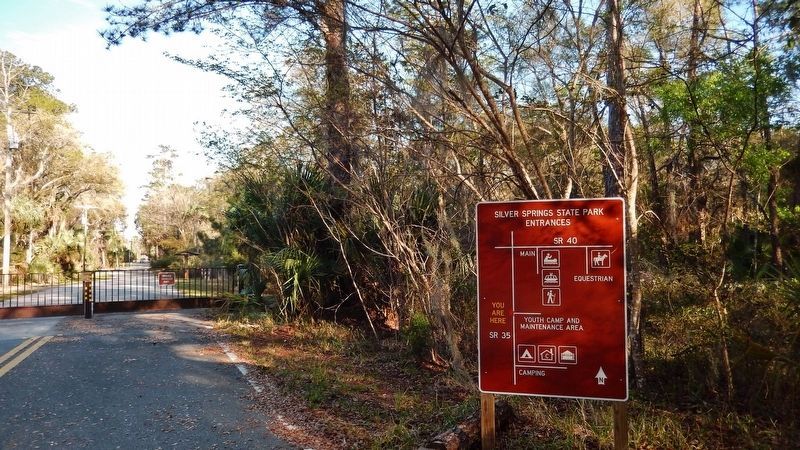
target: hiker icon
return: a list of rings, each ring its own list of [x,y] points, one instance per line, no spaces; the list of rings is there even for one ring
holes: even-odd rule
[[[561,306],[561,300],[560,289],[556,288],[545,288],[542,292],[542,302],[543,306]]]

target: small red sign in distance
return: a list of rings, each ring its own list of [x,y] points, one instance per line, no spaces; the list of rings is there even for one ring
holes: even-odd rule
[[[586,199],[479,203],[476,208],[478,275],[478,319],[479,385],[481,392],[623,401],[628,398],[626,338],[627,334],[624,205],[621,198]]]
[[[175,285],[176,276],[175,272],[158,272],[158,282],[160,286],[167,285]]]

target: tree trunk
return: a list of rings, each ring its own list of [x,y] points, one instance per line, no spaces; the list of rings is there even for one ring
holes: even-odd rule
[[[635,384],[641,388],[644,382],[644,349],[641,325],[642,321],[642,301],[638,241],[638,227],[636,209],[636,201],[638,190],[638,164],[635,145],[631,131],[628,126],[626,94],[625,64],[622,53],[624,36],[620,4],[618,0],[609,0],[607,5],[608,19],[608,62],[607,83],[611,94],[608,111],[608,146],[604,170],[605,192],[607,197],[624,195],[627,232],[629,300],[629,339],[628,346],[633,364]]]
[[[654,141],[657,139],[652,135],[649,121],[643,110],[641,122],[644,138],[651,189],[651,193],[653,208],[657,216],[661,229],[661,237],[662,247],[658,254],[659,260],[661,267],[669,267],[669,254],[668,249],[672,240],[672,236],[671,232],[672,226],[671,218],[669,210],[668,196],[664,194],[664,184],[659,180],[656,158],[656,153]],[[674,202],[674,192],[670,192],[667,185],[667,192],[672,193]]]
[[[666,248],[669,249],[676,243],[677,235],[677,207],[676,190],[677,188],[674,173],[674,162],[668,166],[665,184],[665,191],[664,195],[665,201],[665,226],[666,234],[670,245]]]
[[[439,434],[421,446],[418,450],[450,450],[471,449],[480,446],[481,434],[481,420],[480,411],[468,416],[464,421],[449,429]],[[514,418],[514,413],[510,404],[505,401],[498,401],[495,407],[495,430],[505,430]]]
[[[6,149],[6,155],[4,167],[5,173],[5,182],[3,192],[3,241],[2,264],[3,284],[7,286],[10,272],[11,238],[12,230],[12,162],[11,149]]]
[[[661,185],[660,198],[663,216],[662,221],[664,233],[664,239],[667,245],[664,246],[665,259],[669,260],[670,251],[672,246],[676,244],[677,230],[677,210],[675,172],[678,164],[677,157],[673,155],[674,147],[671,125],[671,120],[664,109],[660,113],[663,128],[660,132],[662,136],[660,140],[664,154],[668,155],[670,159],[665,168],[665,176]],[[669,73],[671,69],[669,64],[663,52],[660,52],[660,65],[665,73]]]
[[[701,133],[700,129],[701,125],[694,112],[689,121],[689,132],[687,138],[687,164],[690,172],[689,181],[690,192],[696,196],[693,209],[695,214],[696,237],[704,249],[707,241],[707,228],[709,220],[708,199],[704,189],[702,181],[704,173],[704,167],[701,156],[699,143]],[[694,0],[693,7],[693,15],[687,63],[687,81],[690,97],[694,97],[694,91],[697,80],[697,71],[701,54],[700,48],[701,32],[704,25],[703,15],[700,0]]]
[[[623,190],[625,155],[625,130],[628,120],[626,106],[625,67],[622,55],[623,38],[620,5],[618,0],[608,0],[608,58],[607,83],[611,92],[608,107],[608,148],[606,152],[606,163],[604,167],[604,177],[605,195],[609,197],[621,196]]]
[[[784,264],[779,232],[779,223],[777,199],[777,194],[779,182],[780,167],[774,167],[770,169],[769,186],[769,195],[768,204],[770,237],[772,246],[772,264],[778,270],[782,270]]]
[[[719,295],[719,291],[723,284],[726,276],[726,266],[723,261],[722,267],[718,281],[713,290],[713,295],[715,308],[717,315],[720,337],[720,350],[724,375],[726,384],[726,397],[728,402],[732,402],[734,395],[734,383],[733,374],[728,343],[728,318],[727,311]]]
[[[353,116],[351,101],[351,92],[347,61],[347,30],[345,0],[325,0],[318,4],[321,19],[319,24],[322,37],[325,44],[326,101],[325,114],[327,145],[327,161],[329,173],[336,182],[346,185],[350,183],[353,167],[357,159],[355,147],[352,138]]]
[[[36,234],[35,230],[30,230],[28,234],[27,245],[25,257],[26,266],[27,264],[29,267],[33,260],[34,246],[34,242]]]
[[[773,148],[771,123],[771,118],[767,99],[768,93],[759,90],[762,82],[760,34],[759,19],[759,4],[754,0],[752,4],[754,13],[753,30],[753,62],[755,78],[754,83],[754,95],[755,103],[754,107],[755,127],[760,130],[767,152],[773,152]],[[771,263],[778,271],[783,269],[783,258],[779,232],[779,222],[777,200],[780,172],[780,163],[770,168],[768,187],[768,197],[767,201],[768,209],[769,230],[771,245]]]
[[[641,280],[640,250],[638,236],[637,198],[638,190],[638,161],[636,147],[629,126],[626,130],[626,156],[625,197],[627,236],[627,244],[629,265],[628,272],[630,321],[629,326],[629,342],[636,386],[641,390],[644,386],[644,363],[645,353],[643,328],[644,314]]]

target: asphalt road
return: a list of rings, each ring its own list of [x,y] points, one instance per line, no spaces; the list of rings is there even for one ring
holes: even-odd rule
[[[207,332],[209,324],[203,317],[204,310],[143,314],[105,314],[90,320],[77,317],[13,320],[0,322],[0,449],[26,448],[153,449],[165,448],[184,449],[255,449],[295,448],[277,439],[266,429],[266,414],[251,407],[252,388]]]
[[[53,328],[64,318],[58,317],[53,317],[49,318],[9,320],[0,321],[0,358],[12,349],[27,339],[36,336],[42,336],[53,335]],[[0,367],[6,366],[4,363],[0,363]],[[2,378],[0,378],[0,383],[2,383]]]

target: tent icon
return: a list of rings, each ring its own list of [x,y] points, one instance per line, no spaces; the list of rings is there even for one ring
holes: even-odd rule
[[[522,364],[530,364],[536,362],[536,345],[518,344],[517,351],[517,363]]]

